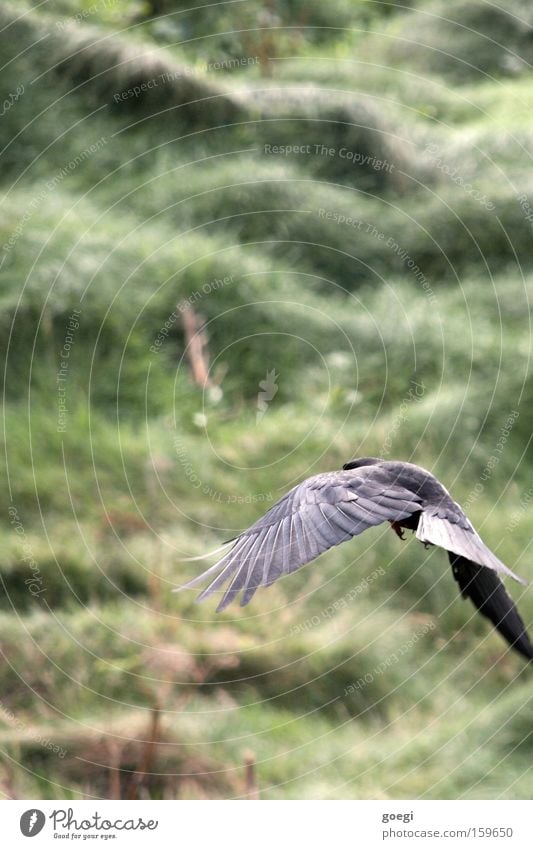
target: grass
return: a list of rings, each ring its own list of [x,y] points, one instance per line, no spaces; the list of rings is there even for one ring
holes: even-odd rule
[[[460,8],[470,32],[446,21],[439,2],[409,9],[366,3],[307,4],[274,4],[274,28],[257,29],[258,3],[221,6],[207,31],[204,17],[178,3],[114,4],[76,19],[80,6],[67,0],[47,11],[33,3],[2,7],[0,53],[6,97],[24,86],[0,121],[0,354],[5,373],[1,546],[0,790],[8,798],[239,798],[246,794],[245,763],[253,753],[261,798],[530,798],[531,705],[528,670],[458,595],[445,556],[376,530],[256,596],[250,608],[215,613],[170,590],[200,569],[180,559],[210,550],[242,529],[299,480],[364,454],[408,458],[438,473],[498,555],[525,577],[530,576],[531,225],[522,199],[529,189],[532,81],[524,32],[519,20],[474,0]],[[205,322],[212,390],[204,392],[192,382],[179,304],[186,299]],[[259,383],[275,370],[277,393],[258,421]],[[511,587],[526,622],[533,621],[531,593]],[[504,22],[503,48],[486,52],[487,39]],[[67,410],[60,429],[59,387],[64,387]],[[519,70],[503,61],[510,51],[521,57]],[[260,58],[238,68],[231,60],[244,56]],[[475,70],[457,77],[467,55]],[[420,43],[406,46],[405,34],[414,32]],[[140,94],[114,98],[137,85]]]

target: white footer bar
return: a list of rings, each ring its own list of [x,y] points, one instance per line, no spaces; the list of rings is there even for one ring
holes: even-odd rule
[[[141,801],[38,801],[3,801],[0,805],[2,828],[2,845],[8,847],[45,847],[77,844],[120,847],[171,846],[201,849],[332,849],[372,849],[376,847],[433,847],[443,849],[447,847],[501,847],[505,849],[533,849],[533,803],[529,801]]]

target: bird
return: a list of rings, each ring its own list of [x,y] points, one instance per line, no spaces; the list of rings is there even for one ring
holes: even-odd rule
[[[404,529],[411,529],[425,546],[437,546],[447,551],[453,575],[463,598],[469,599],[481,614],[491,622],[512,648],[528,660],[533,660],[533,646],[521,616],[499,577],[507,576],[526,586],[528,582],[512,572],[484,543],[461,508],[432,473],[414,463],[365,456],[345,463],[342,470],[320,473],[295,486],[250,527],[211,554],[226,550],[226,554],[211,567],[174,591],[196,587],[211,577],[211,582],[196,599],[201,601],[216,593],[223,593],[216,612],[223,610],[241,593],[240,606],[247,605],[261,585],[266,587],[315,559],[325,551],[387,521],[400,539],[404,539]]]

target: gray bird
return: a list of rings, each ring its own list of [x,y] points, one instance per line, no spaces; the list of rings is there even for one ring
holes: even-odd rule
[[[497,575],[506,575],[523,584],[528,584],[508,568],[487,548],[459,506],[440,482],[429,472],[414,464],[368,457],[345,463],[343,470],[316,475],[295,486],[262,517],[234,540],[232,548],[213,566],[178,590],[194,587],[208,578],[215,577],[198,598],[199,602],[226,586],[216,612],[222,611],[241,592],[240,606],[247,605],[260,586],[269,586],[279,578],[296,570],[329,549],[387,520],[401,540],[404,527],[413,530],[424,545],[435,545],[447,550],[454,577],[464,598],[469,598],[482,615],[488,618],[512,647],[529,660],[533,659],[533,647],[519,613]]]

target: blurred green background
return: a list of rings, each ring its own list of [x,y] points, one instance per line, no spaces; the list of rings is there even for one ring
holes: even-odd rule
[[[0,793],[14,798],[235,798],[260,793],[261,798],[531,798],[533,792],[531,679],[523,663],[458,594],[444,554],[376,529],[256,596],[249,607],[214,615],[214,604],[194,605],[194,593],[173,595],[171,589],[203,568],[179,559],[212,549],[250,523],[294,483],[361,454],[417,461],[439,475],[499,556],[526,578],[533,578],[529,528],[533,519],[531,329],[533,189],[533,9],[519,0],[500,8],[480,0],[394,4],[351,0],[240,0],[203,7],[193,0],[24,2],[0,7],[1,118],[0,311],[4,396],[0,641]],[[194,383],[182,318],[184,300],[203,329],[210,385]],[[526,621],[533,621],[533,592],[511,586]]]

